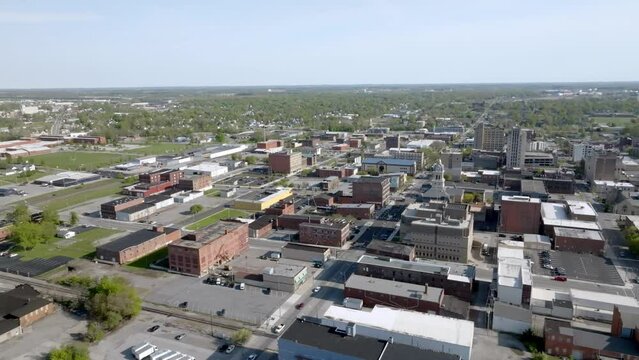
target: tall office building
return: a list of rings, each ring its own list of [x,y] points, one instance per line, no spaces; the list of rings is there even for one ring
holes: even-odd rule
[[[505,140],[504,133],[503,129],[494,126],[483,122],[481,122],[475,127],[474,148],[477,149],[489,151],[502,151],[505,144]]]
[[[524,168],[524,160],[526,152],[528,149],[528,145],[532,139],[532,130],[528,129],[523,129],[518,127],[514,127],[508,136],[506,159],[506,164],[507,168]]]

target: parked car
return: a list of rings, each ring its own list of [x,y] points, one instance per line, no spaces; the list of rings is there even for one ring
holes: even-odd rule
[[[558,275],[560,276],[555,276],[554,279],[556,281],[561,281],[563,282],[567,281],[567,280],[566,276],[564,276]]]
[[[224,345],[220,346],[219,351],[221,352],[225,352],[227,350],[228,346],[228,344],[222,344]]]
[[[185,334],[183,333],[178,335],[174,338],[179,341],[180,340],[184,338],[185,336]]]
[[[547,263],[544,263],[543,265],[542,263],[542,267],[546,269],[553,270],[554,270],[554,267],[551,265]]]
[[[178,305],[180,309],[181,308],[184,309],[188,307],[188,302],[186,301],[184,302],[183,302]]]
[[[320,288],[322,287],[318,286],[313,289],[313,293],[317,293],[322,289]]]
[[[236,346],[233,344],[232,344],[228,346],[225,351],[226,354],[229,354],[233,352]]]
[[[304,303],[300,303],[296,305],[296,309],[300,310],[304,308]]]
[[[250,354],[247,359],[250,360],[255,360],[257,358],[257,354]]]
[[[148,329],[149,332],[153,332],[157,331],[160,327],[159,325],[155,325]]]
[[[239,290],[245,290],[246,287],[245,282],[244,284],[243,282],[239,284]]]
[[[286,325],[282,323],[278,325],[273,329],[274,333],[278,334],[282,332],[285,326]]]

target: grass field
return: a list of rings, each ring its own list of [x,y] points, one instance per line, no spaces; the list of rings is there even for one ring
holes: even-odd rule
[[[50,258],[56,256],[66,256],[74,258],[89,257],[95,250],[95,241],[105,238],[119,232],[118,230],[99,228],[95,228],[79,234],[68,244],[64,245],[59,245],[63,239],[56,238],[45,244],[39,244],[32,249],[18,252],[23,256],[21,260],[29,260],[35,258]],[[70,240],[64,240],[65,243]]]
[[[27,200],[29,205],[42,207],[49,206],[54,209],[59,210],[74,206],[88,201],[107,196],[118,194],[122,188],[122,183],[118,180],[112,179],[108,179],[87,184],[81,185],[34,197]]]
[[[33,164],[54,168],[73,170],[78,170],[91,171],[101,167],[129,161],[134,156],[102,152],[61,151],[53,153],[33,156],[28,158]]]
[[[249,214],[246,212],[234,209],[224,209],[205,218],[187,226],[186,229],[194,231],[213,224],[222,219],[228,218],[243,217],[247,216]]]
[[[16,184],[26,182],[31,182],[43,176],[51,174],[51,171],[39,171],[39,170],[32,174],[28,177],[19,177],[19,174],[12,175],[8,176],[0,176],[0,185]]]
[[[630,117],[592,117],[591,120],[595,122],[594,123],[602,125],[605,125],[614,124],[614,126],[625,126],[631,123],[634,118]]]
[[[141,258],[135,261],[127,265],[135,268],[142,268],[146,269],[153,263],[158,260],[168,257],[168,247],[165,247]]]
[[[193,148],[198,147],[198,145],[192,144],[165,143],[164,143],[156,143],[152,144],[146,144],[142,147],[124,151],[132,154],[149,155],[179,154]]]

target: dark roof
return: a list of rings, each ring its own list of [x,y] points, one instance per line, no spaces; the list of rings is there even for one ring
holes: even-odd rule
[[[166,200],[171,199],[171,196],[163,195],[153,195],[155,196],[150,196],[144,199],[145,203],[150,204],[155,204]]]
[[[4,334],[16,328],[20,327],[20,320],[18,319],[0,319],[0,335]]]
[[[103,205],[107,206],[112,205],[118,205],[132,201],[137,199],[137,197],[124,197],[116,199],[106,202],[101,205]]]
[[[275,221],[276,217],[275,215],[263,215],[258,218],[254,221],[249,224],[249,229],[254,229],[252,230],[260,229],[271,224]]]
[[[420,358],[434,360],[455,360],[460,358],[456,355],[446,354],[395,343],[386,345],[386,341],[364,336],[347,336],[344,334],[336,332],[333,328],[312,323],[307,321],[297,320],[288,329],[282,336],[281,339],[290,341],[299,344],[355,358],[366,360],[395,360],[416,359]]]
[[[0,294],[0,317],[7,319],[14,318],[19,318],[40,308],[50,303],[50,301],[40,297],[40,293],[31,287],[32,286],[22,284],[11,290]]]
[[[299,244],[291,243],[287,243],[284,247],[284,248],[309,251],[320,253],[324,253],[330,248],[316,246]]]
[[[165,228],[163,233],[157,232],[153,230],[147,229],[140,230],[129,234],[108,243],[101,245],[97,247],[97,251],[103,250],[117,252],[124,250],[131,247],[136,246],[151,240],[163,234],[168,234],[179,230],[174,228]]]
[[[144,203],[140,204],[137,204],[121,210],[119,211],[121,212],[129,214],[135,213],[155,206],[154,204]]]
[[[414,246],[397,243],[386,241],[376,240],[372,240],[366,248],[366,250],[373,250],[396,254],[408,256],[413,252]]]
[[[611,352],[628,355],[639,356],[639,345],[632,340],[618,337],[614,337],[607,334],[572,328],[569,322],[556,320],[547,318],[545,321],[544,332],[550,334],[559,334],[572,337],[572,341],[574,345],[590,349],[607,352]]]

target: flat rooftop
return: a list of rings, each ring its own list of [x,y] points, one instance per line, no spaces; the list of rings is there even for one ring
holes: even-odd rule
[[[253,202],[263,202],[275,197],[277,197],[286,193],[290,193],[292,189],[288,188],[278,189],[268,190],[250,193],[236,200],[236,201]]]
[[[124,197],[120,198],[109,201],[102,204],[100,205],[109,206],[113,206],[123,204],[140,198],[137,197]]]
[[[97,247],[98,250],[104,250],[118,252],[144,243],[164,234],[172,233],[180,230],[173,228],[165,228],[163,232],[159,232],[149,229],[138,230],[138,231],[128,234],[113,241],[104,244]]]
[[[278,264],[271,267],[265,267],[263,271],[263,275],[269,274],[267,275],[286,277],[293,277],[303,271],[306,267],[304,266],[288,264]]]
[[[47,182],[49,183],[58,180],[67,179],[71,179],[78,180],[87,179],[95,177],[99,178],[100,176],[92,173],[82,172],[71,171],[62,172],[57,174],[50,175],[39,178],[37,181],[42,183]]]
[[[125,213],[128,214],[132,214],[141,211],[151,208],[155,207],[155,204],[147,203],[143,203],[141,204],[137,204],[121,210],[119,212]]]
[[[590,203],[584,201],[566,200],[566,203],[571,214],[575,214],[581,216],[587,216],[596,217],[597,213],[596,212]]]
[[[525,180],[521,180],[521,192],[524,193],[528,193],[547,194],[547,192],[544,184],[543,181],[537,180],[529,180],[523,179]]]
[[[554,229],[555,237],[561,236],[564,237],[576,238],[580,239],[601,241],[605,241],[602,232],[590,230],[569,228],[555,227]]]
[[[365,209],[371,209],[369,208],[376,206],[373,204],[367,204],[361,203],[363,204],[355,203],[349,203],[345,204],[335,204],[334,207],[337,208],[352,208],[356,209],[360,208]]]
[[[287,249],[300,250],[313,252],[320,253],[324,253],[329,250],[329,249],[330,248],[317,246],[300,244],[292,243],[287,243],[283,248]]]
[[[502,199],[501,197],[502,202],[507,201],[513,202],[534,203],[541,203],[541,200],[537,198],[532,198],[528,196],[522,196],[516,195],[512,196],[508,195],[502,195]]]
[[[565,205],[560,203],[549,203],[543,202],[541,205],[541,215],[543,224],[548,226],[563,227],[576,228],[592,230],[601,230],[600,226],[594,221],[571,220],[570,218]]]
[[[223,220],[201,229],[195,232],[197,240],[190,240],[184,239],[174,242],[173,245],[177,246],[193,248],[200,248],[217,240],[222,236],[246,224],[240,222],[226,221]]]
[[[359,335],[353,336],[348,336],[340,332],[336,332],[335,328],[313,323],[308,321],[296,320],[281,337],[281,339],[304,345],[310,347],[321,349],[353,358],[365,360],[394,360],[417,359],[442,360],[457,360],[458,356],[450,354],[435,352],[431,350],[424,350],[411,346],[395,343],[388,343],[384,340],[380,340],[373,338]]]
[[[372,292],[387,294],[407,298],[415,299],[423,301],[438,303],[442,300],[443,289],[431,286],[420,285],[383,279],[374,278],[360,275],[352,274],[346,282],[344,286],[348,288],[352,288]]]
[[[357,310],[335,305],[331,305],[323,316],[326,318],[373,328],[381,329],[400,334],[404,334],[412,337],[429,339],[445,343],[454,344],[471,348],[474,335],[474,323],[470,321],[451,318],[432,314],[386,307],[377,305],[371,310]]]
[[[397,166],[415,166],[415,162],[414,160],[402,159],[386,158],[378,157],[371,157],[367,158],[364,158],[362,161],[363,164],[372,164],[383,163],[388,165]]]
[[[414,245],[407,245],[388,241],[376,240],[372,240],[366,248],[366,250],[382,251],[384,252],[402,255],[409,256],[413,253]]]
[[[385,257],[367,255],[363,255],[358,259],[358,263],[396,269],[427,273],[432,274],[438,274],[457,281],[470,282],[475,279],[475,266],[458,263],[451,263],[432,260],[428,260],[410,261]]]

